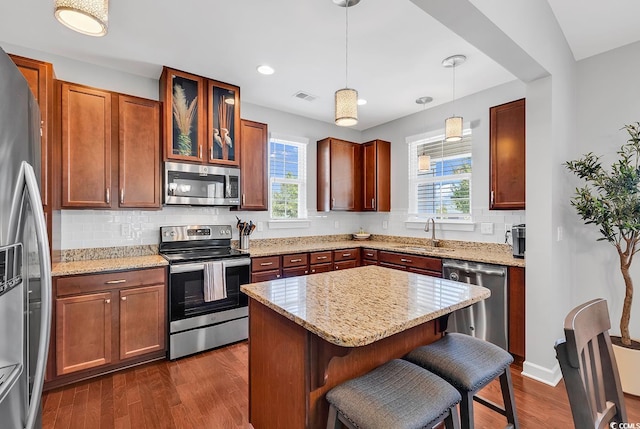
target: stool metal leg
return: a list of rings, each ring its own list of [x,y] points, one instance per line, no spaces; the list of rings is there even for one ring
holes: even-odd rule
[[[327,423],[327,429],[340,429],[342,426],[341,422],[339,421],[338,414],[336,407],[332,404],[330,404]]]
[[[514,429],[518,429],[519,427],[516,411],[511,376],[509,367],[507,367],[504,372],[500,377],[500,382],[503,399],[504,403],[505,413],[508,423],[512,424]]]
[[[460,411],[461,429],[474,429],[474,413],[473,408],[474,392],[465,392],[461,391],[462,400],[460,404]]]
[[[460,419],[458,413],[457,406],[455,405],[449,409],[449,415],[444,419],[445,427],[447,429],[460,429]]]

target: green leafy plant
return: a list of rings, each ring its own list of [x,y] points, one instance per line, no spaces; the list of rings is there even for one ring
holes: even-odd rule
[[[620,158],[607,170],[601,166],[599,157],[590,152],[577,160],[566,162],[565,166],[579,177],[587,182],[585,186],[576,190],[571,202],[584,223],[598,225],[601,236],[598,241],[606,241],[614,245],[619,255],[620,267],[625,285],[625,295],[620,323],[621,341],[624,346],[631,346],[629,327],[633,294],[633,284],[629,269],[634,256],[639,250],[640,232],[640,122],[622,127],[628,132],[630,137],[617,153]]]

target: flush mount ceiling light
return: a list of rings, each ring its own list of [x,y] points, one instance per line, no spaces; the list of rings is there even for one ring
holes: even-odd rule
[[[357,101],[357,103],[359,106],[368,104],[366,99],[359,98]]]
[[[429,155],[423,153],[418,156],[418,171],[423,172],[431,170],[431,160]],[[423,96],[415,100],[416,103],[423,106],[423,112],[426,108],[426,104],[433,102],[433,98],[429,96]]]
[[[357,110],[358,102],[358,94],[356,90],[348,87],[348,9],[358,4],[361,0],[333,0],[334,4],[345,8],[345,60],[345,88],[335,91],[335,124],[339,126],[352,126],[357,124],[358,120],[358,114]]]
[[[450,142],[459,141],[462,139],[463,129],[463,118],[454,114],[445,120],[445,141]],[[453,69],[453,84],[452,109],[455,105],[455,68],[466,61],[466,56],[462,55],[453,55],[443,60],[442,64],[444,67]]]
[[[108,21],[108,0],[55,0],[55,9],[54,14],[57,20],[64,25],[73,30],[83,34],[97,37],[103,36],[107,33]]]
[[[267,65],[260,65],[257,67],[257,71],[261,74],[266,75],[270,75],[274,74],[275,70],[271,67]]]

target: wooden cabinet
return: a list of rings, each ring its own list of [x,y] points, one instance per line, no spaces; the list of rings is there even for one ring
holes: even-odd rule
[[[282,276],[286,278],[287,277],[291,277],[305,275],[309,273],[309,253],[299,253],[297,254],[282,255]]]
[[[371,249],[363,248],[361,253],[362,265],[378,265],[378,251],[374,249]]]
[[[526,348],[525,327],[526,314],[525,307],[525,269],[521,267],[508,267],[508,306],[509,340],[509,352],[519,359],[524,360]]]
[[[357,211],[361,210],[362,194],[362,181],[361,172],[362,156],[361,145],[333,138],[327,138],[317,142],[317,211],[324,211],[334,210]]]
[[[373,140],[362,145],[363,154],[362,183],[363,190],[362,193],[363,197],[362,208],[363,211],[370,211],[389,212],[391,207],[390,202],[390,142],[379,140]]]
[[[525,98],[490,108],[490,209],[525,209],[525,138],[526,134],[525,123]]]
[[[158,102],[125,95],[118,95],[119,159],[119,206],[123,208],[159,208],[161,204],[160,199],[161,192],[160,155],[160,107]]]
[[[160,81],[160,96],[164,106],[164,159],[238,166],[240,161],[240,88],[236,86],[169,68],[164,66]]]
[[[111,208],[111,166],[112,134],[111,113],[112,93],[65,82],[61,82],[61,122],[62,144],[62,199],[61,204],[63,208]]]
[[[378,251],[378,257],[379,265],[391,268],[399,269],[437,277],[442,277],[442,260],[438,258],[393,252],[385,251]]]
[[[333,260],[334,270],[345,269],[350,268],[354,268],[358,266],[358,258],[359,248],[351,248],[347,249],[335,250],[333,252]]]
[[[251,281],[256,282],[267,281],[281,278],[282,275],[281,270],[280,256],[269,256],[267,257],[262,257],[252,258],[251,265]]]
[[[61,177],[62,183],[61,204],[63,208],[160,208],[160,122],[158,102],[68,83],[60,82],[61,157]]]
[[[55,371],[54,376],[48,381],[49,387],[54,387],[130,365],[164,357],[165,353],[166,323],[166,269],[162,267],[103,274],[80,275],[54,278],[54,309],[51,345]]]
[[[332,263],[333,261],[333,252],[329,250],[330,251],[325,251],[311,252],[309,255],[309,264],[310,262],[309,270],[310,274],[321,273],[325,272],[332,271],[333,267]]]
[[[53,131],[54,82],[55,76],[52,64],[14,55],[9,55],[26,80],[40,108],[41,130],[41,173],[40,190],[47,227],[49,242],[53,244],[52,235],[52,218],[53,202],[51,176],[52,161]]]
[[[240,147],[241,152],[240,156],[241,164],[241,203],[240,208],[243,210],[268,210],[268,198],[269,194],[268,185],[268,128],[266,124],[250,121],[242,119],[240,123],[240,136],[242,144]]]

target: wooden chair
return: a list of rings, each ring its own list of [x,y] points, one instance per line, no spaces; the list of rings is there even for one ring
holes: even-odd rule
[[[565,339],[557,340],[555,347],[557,356],[565,382],[575,427],[580,429],[593,428],[608,428],[610,422],[628,422],[620,380],[609,334],[610,324],[607,302],[603,299],[596,299],[576,307],[567,316],[564,323]]]

